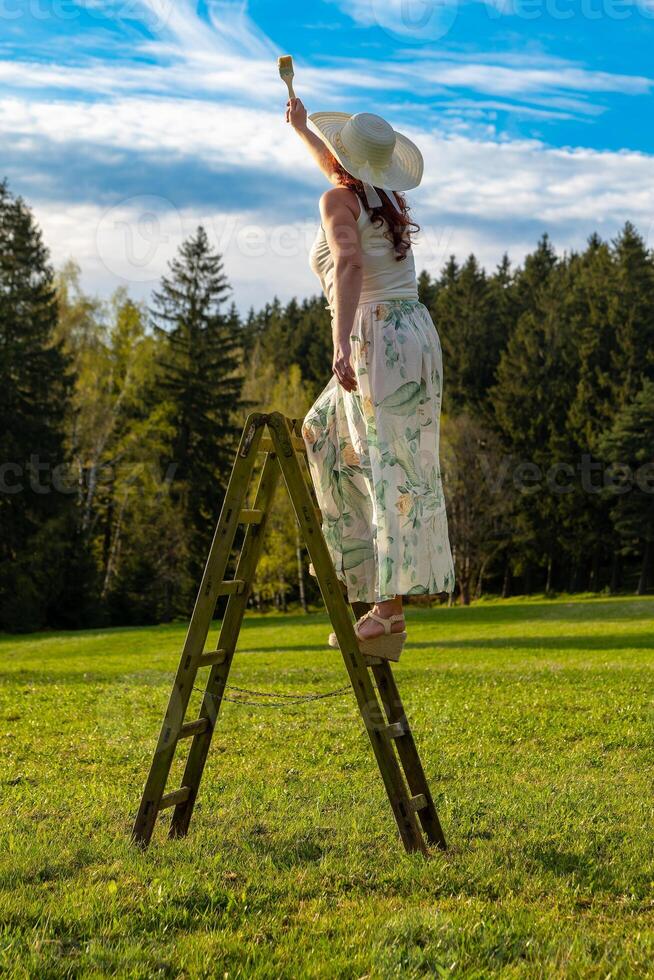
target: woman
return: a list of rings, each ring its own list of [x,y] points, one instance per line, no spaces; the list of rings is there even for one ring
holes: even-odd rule
[[[320,197],[321,226],[311,252],[311,265],[321,281],[332,314],[333,376],[304,419],[303,432],[311,473],[323,518],[324,535],[339,579],[345,584],[349,600],[375,604],[354,626],[362,652],[397,661],[406,640],[402,596],[453,591],[454,575],[439,464],[439,428],[442,388],[442,355],[438,335],[427,309],[419,302],[410,232],[420,230],[410,219],[402,192],[419,185],[424,164],[419,149],[378,115],[323,112],[311,115],[312,132],[303,103],[296,98],[287,103],[286,117],[334,187]],[[328,643],[339,645],[333,633]]]

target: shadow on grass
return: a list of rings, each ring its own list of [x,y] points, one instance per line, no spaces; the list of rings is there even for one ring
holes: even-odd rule
[[[412,653],[424,651],[436,654],[447,652],[510,652],[517,655],[527,650],[547,654],[570,651],[594,653],[609,652],[618,654],[623,650],[654,651],[654,632],[650,633],[607,633],[597,636],[556,635],[521,637],[467,639],[446,639],[436,638],[432,641],[409,641],[400,666],[419,666],[411,657]],[[82,684],[86,687],[103,684],[119,685],[132,684],[136,687],[151,686],[156,688],[170,686],[174,676],[169,664],[163,664],[161,670],[153,669],[136,672],[125,672],[114,669],[103,672],[98,670],[58,671],[46,672],[42,670],[17,669],[5,678],[5,683],[14,682],[18,685],[33,684],[41,687],[56,684]],[[334,659],[333,666],[342,664],[337,652],[331,650],[322,643],[285,643],[281,646],[237,648],[234,663],[237,670],[241,656],[262,656],[282,657],[289,652],[315,652]],[[310,665],[319,671],[326,667],[322,659]],[[300,679],[294,677],[294,683],[301,683]]]
[[[255,853],[271,861],[274,866],[281,869],[288,869],[304,864],[310,864],[319,863],[326,851],[324,835],[319,835],[315,828],[309,831],[300,832],[279,838],[270,836],[267,829],[257,824],[251,830],[244,838],[247,846]]]
[[[520,637],[511,636],[504,638],[473,638],[465,639],[434,637],[433,641],[413,641],[410,636],[407,641],[406,652],[414,650],[516,650],[533,649],[562,650],[619,650],[624,648],[650,650],[654,650],[654,633],[621,633],[613,634],[604,632],[601,636],[555,635]],[[282,646],[237,648],[237,654],[273,654],[291,651],[313,651],[330,652],[324,643],[316,644],[308,643],[294,644],[286,643]]]
[[[645,619],[654,617],[654,595],[640,596],[629,595],[606,598],[585,595],[579,598],[570,597],[499,599],[467,606],[455,605],[424,608],[409,606],[408,618],[416,623],[427,619],[449,625],[463,620],[466,625],[477,626],[519,622],[542,618],[552,622],[594,622],[601,617],[609,620],[630,618]],[[0,632],[0,644],[27,645],[64,637],[103,639],[122,634],[155,633],[164,638],[185,631],[189,617],[182,617],[175,622],[147,625],[103,626],[81,630],[49,630],[17,634]],[[261,614],[249,609],[242,626],[242,631],[286,629],[297,626],[309,627],[328,624],[329,620],[324,608],[309,613]],[[220,619],[212,622],[212,630],[220,629]]]
[[[654,596],[626,596],[613,598],[559,599],[525,600],[520,602],[506,600],[502,602],[464,606],[420,608],[413,606],[408,606],[408,619],[417,625],[426,620],[450,626],[459,621],[471,626],[491,625],[501,623],[514,623],[542,618],[550,622],[594,623],[599,619],[654,618]],[[288,626],[315,626],[329,622],[325,610],[306,614],[277,614],[269,618],[264,615],[251,614],[245,618],[242,629],[284,629]]]
[[[576,852],[554,846],[535,846],[529,850],[529,856],[545,870],[561,878],[571,879],[592,892],[604,892],[610,894],[620,893],[623,886],[611,867],[609,861],[611,852],[618,847],[619,841],[607,841],[599,851],[596,846],[590,851]]]

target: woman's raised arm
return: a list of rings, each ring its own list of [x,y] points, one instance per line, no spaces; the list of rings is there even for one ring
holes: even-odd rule
[[[335,183],[332,155],[323,141],[308,128],[307,119],[307,111],[300,99],[288,100],[286,108],[286,121],[291,124],[303,141],[320,169],[331,183]]]

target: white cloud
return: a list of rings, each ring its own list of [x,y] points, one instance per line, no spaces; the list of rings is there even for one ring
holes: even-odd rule
[[[317,199],[324,186],[299,142],[273,112],[224,108],[218,113],[221,126],[208,124],[206,105],[127,99],[108,106],[72,106],[32,105],[26,128],[66,142],[77,132],[77,125],[108,149],[128,144],[137,149],[156,149],[163,154],[190,151],[194,157],[227,164],[236,176],[242,167],[258,168],[271,204],[255,211],[244,202],[228,213],[209,203],[181,208],[173,198],[153,202],[147,178],[143,188],[145,196],[123,201],[111,210],[32,198],[57,262],[72,254],[80,258],[88,284],[107,290],[113,283],[126,280],[140,296],[149,290],[182,240],[201,221],[207,225],[217,247],[224,252],[227,270],[241,309],[277,294],[283,298],[317,292],[318,286],[308,268],[308,250],[318,221]],[[451,251],[462,259],[471,251],[492,267],[506,249],[518,261],[546,229],[560,249],[580,248],[591,231],[611,237],[628,217],[646,234],[654,219],[654,158],[640,153],[548,148],[535,141],[501,142],[407,130],[423,149],[426,164],[423,184],[411,196],[414,212],[423,229],[416,251],[418,263],[436,274]],[[316,202],[296,221],[270,219],[278,209],[276,174],[314,188]],[[15,119],[26,118],[26,106],[14,106]],[[0,135],[8,123],[5,115],[0,116]]]
[[[541,96],[553,92],[576,92],[580,93],[617,92],[629,95],[648,94],[654,85],[654,80],[645,77],[615,74],[587,70],[567,65],[549,68],[540,68],[536,65],[515,67],[480,63],[471,58],[467,64],[458,64],[447,59],[429,61],[425,59],[421,62],[420,73],[421,81],[454,88],[469,88],[492,95],[519,96]],[[392,73],[405,77],[408,71],[415,71],[415,67],[391,65],[387,66]]]
[[[142,0],[141,7],[156,36],[134,49],[134,57],[117,65],[77,54],[69,64],[0,61],[0,80],[15,93],[0,100],[0,140],[22,161],[23,181],[57,263],[72,255],[81,262],[86,283],[104,292],[126,280],[137,295],[146,295],[185,236],[202,220],[223,253],[239,306],[319,291],[308,266],[308,248],[317,220],[317,200],[324,183],[283,118],[285,90],[278,76],[273,46],[248,16],[246,3],[209,2],[209,21],[200,17],[192,0]],[[561,59],[526,54],[435,55],[417,50],[396,53],[398,60],[379,65],[362,59],[296,66],[298,88],[313,107],[342,105],[355,111],[361,98],[407,131],[407,118],[423,122],[408,131],[424,150],[426,180],[413,196],[416,217],[424,229],[417,250],[418,263],[436,274],[451,251],[462,259],[472,250],[491,267],[506,249],[518,261],[546,229],[560,248],[580,247],[592,230],[611,236],[628,217],[647,234],[654,218],[654,158],[637,152],[598,152],[581,148],[553,149],[537,141],[497,139],[493,114],[507,110],[539,119],[576,117],[586,120],[603,111],[601,97],[612,92],[637,96],[651,91],[651,79],[592,71]],[[110,175],[102,196],[116,202],[110,213],[97,203],[80,203],[73,179],[63,194],[52,184],[52,162],[40,171],[29,163],[45,152],[59,154],[59,160],[85,155]],[[183,179],[185,161],[207,176],[195,198],[186,187],[164,191],[156,185],[151,165],[176,161]],[[134,163],[129,195],[111,184],[111,166],[127,159]],[[286,206],[278,185],[296,181],[300,194],[291,202],[295,224],[274,223]],[[413,104],[417,71],[422,96],[431,96],[431,107]],[[371,3],[355,0],[348,7],[363,18]],[[256,180],[258,205],[244,187],[246,180]],[[312,189],[316,206],[298,204]]]
[[[265,214],[253,216],[250,212],[225,213],[209,208],[170,208],[170,202],[150,194],[127,200],[110,209],[89,205],[69,205],[63,209],[58,202],[34,202],[34,210],[57,267],[72,256],[81,265],[85,288],[106,295],[119,285],[126,285],[134,298],[147,299],[183,240],[195,231],[200,222],[204,225],[214,248],[221,252],[235,301],[242,310],[268,302],[276,295],[288,300],[291,296],[315,294],[320,290],[308,264],[308,253],[315,231],[315,223],[275,224],[267,221]]]

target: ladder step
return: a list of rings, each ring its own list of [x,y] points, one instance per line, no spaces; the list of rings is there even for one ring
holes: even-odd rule
[[[272,439],[268,437],[262,437],[259,443],[259,452],[274,452],[275,450],[274,444]],[[301,437],[293,436],[291,440],[292,447],[299,453],[306,453],[306,447],[304,441]]]
[[[198,659],[198,667],[207,666],[212,666],[216,664],[223,664],[227,656],[227,651],[223,649],[218,649],[216,650],[207,652],[202,654]]]
[[[409,804],[410,808],[414,811],[418,811],[424,809],[428,806],[428,802],[426,796],[423,794],[419,794],[409,799]]]
[[[186,802],[189,798],[191,794],[191,788],[187,786],[184,786],[177,790],[162,796],[159,806],[159,811]]]
[[[258,524],[262,522],[264,514],[263,510],[241,510],[239,517],[239,523],[246,524]]]
[[[204,733],[209,727],[209,718],[199,718],[198,720],[183,724],[178,737],[179,739],[192,737],[198,734]]]
[[[218,591],[218,595],[224,595],[241,594],[245,591],[246,585],[245,581],[241,580],[235,580],[231,581],[223,581]]]
[[[386,725],[386,730],[389,736],[394,739],[402,737],[406,734],[406,730],[404,724],[401,722],[397,722]]]

